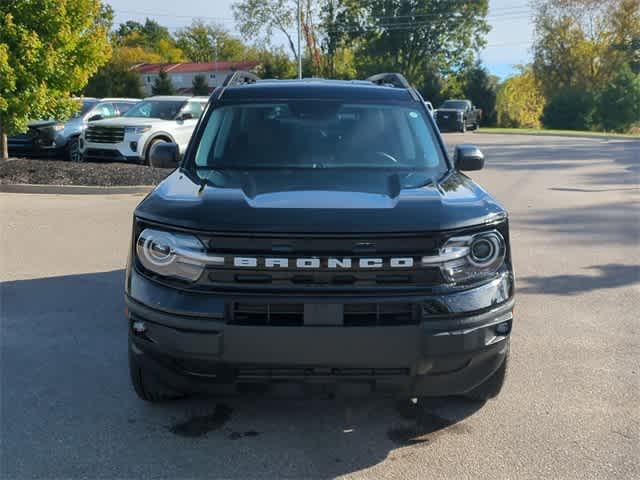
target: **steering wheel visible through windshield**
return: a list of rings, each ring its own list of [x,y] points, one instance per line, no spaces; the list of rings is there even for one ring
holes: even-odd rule
[[[288,102],[226,105],[216,108],[209,117],[193,161],[195,170],[228,169],[242,170],[259,169],[388,169],[428,171],[430,178],[439,177],[447,171],[448,167],[423,109],[414,104],[372,104],[309,100],[297,100]]]

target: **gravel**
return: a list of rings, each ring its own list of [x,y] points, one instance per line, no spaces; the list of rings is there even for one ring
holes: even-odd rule
[[[95,186],[133,186],[156,185],[170,173],[173,169],[163,169],[146,166],[121,163],[73,163],[61,161],[15,158],[4,162],[0,162],[0,184],[72,185]]]

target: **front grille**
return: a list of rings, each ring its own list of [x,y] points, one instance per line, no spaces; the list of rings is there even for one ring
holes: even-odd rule
[[[83,155],[85,159],[104,160],[124,160],[125,158],[119,151],[110,149],[86,149]]]
[[[343,305],[342,322],[339,326],[351,327],[362,326],[396,326],[413,325],[419,323],[420,313],[412,303],[390,302],[386,303],[355,303]],[[229,314],[229,323],[234,325],[255,326],[305,326],[305,306],[301,303],[244,303],[238,302],[232,304]]]
[[[85,141],[93,143],[99,143],[112,144],[122,142],[124,138],[124,127],[118,127],[94,126],[89,126],[86,131],[85,136]]]
[[[325,367],[299,367],[295,368],[259,367],[243,367],[235,370],[237,380],[262,379],[266,378],[275,379],[279,378],[286,379],[327,377],[358,378],[372,378],[396,376],[405,376],[409,374],[409,369],[405,368],[369,368],[365,367],[355,368]]]

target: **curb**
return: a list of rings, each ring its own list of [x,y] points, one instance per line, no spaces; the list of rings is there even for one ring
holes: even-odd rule
[[[40,194],[73,195],[92,195],[137,194],[148,193],[156,186],[118,186],[112,187],[98,186],[54,185],[22,184],[0,184],[0,193]]]
[[[577,139],[584,138],[601,140],[606,141],[617,140],[640,141],[640,137],[636,136],[614,135],[597,135],[581,134],[583,135],[566,133],[544,132],[519,132],[483,131],[481,130],[477,133],[482,134],[509,135],[545,136],[550,137],[577,138]]]

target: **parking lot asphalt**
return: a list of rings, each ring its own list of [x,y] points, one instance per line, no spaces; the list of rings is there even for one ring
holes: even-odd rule
[[[487,155],[487,169],[470,174],[510,210],[512,244],[518,289],[509,377],[500,397],[483,405],[450,398],[432,402],[418,413],[405,410],[386,398],[326,398],[321,396],[249,394],[226,398],[198,398],[150,406],[136,398],[129,384],[126,351],[126,326],[123,313],[123,271],[131,225],[131,213],[141,195],[100,196],[0,194],[1,355],[0,360],[0,478],[324,478],[328,477],[422,479],[587,478],[640,479],[640,141],[482,134],[446,134],[447,143],[477,143]]]

